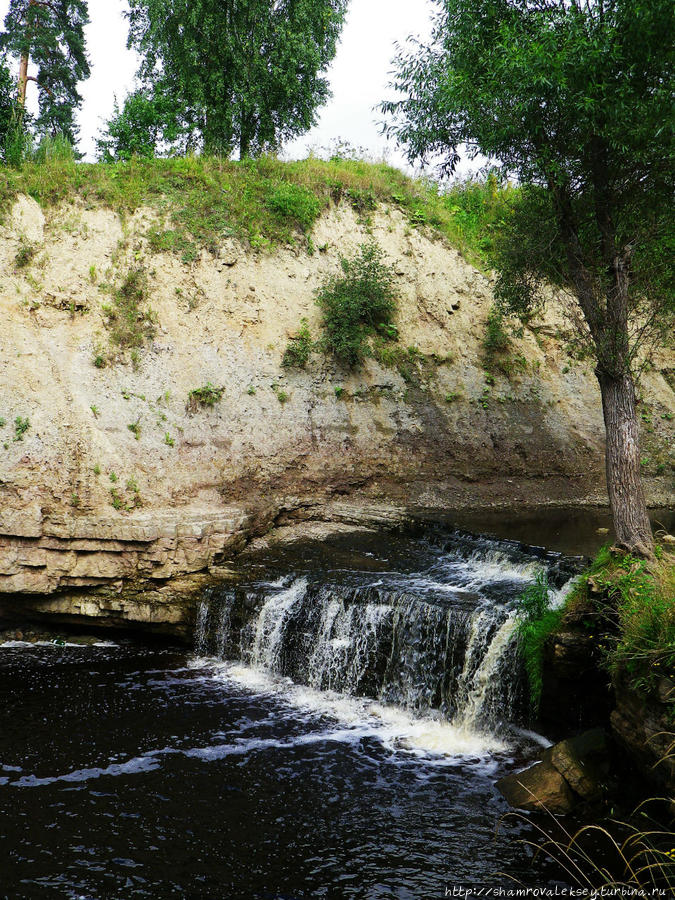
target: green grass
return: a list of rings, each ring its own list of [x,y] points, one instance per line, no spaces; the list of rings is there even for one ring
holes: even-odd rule
[[[593,578],[596,589],[602,589],[605,600],[596,600],[597,611],[604,625],[603,645],[606,665],[612,673],[625,671],[635,687],[649,690],[662,674],[675,671],[675,558],[672,553],[660,552],[660,558],[653,560],[638,559],[630,555],[611,556],[604,550],[603,565],[596,564]]]
[[[152,250],[174,252],[190,262],[200,247],[216,250],[222,240],[232,235],[259,249],[295,242],[309,232],[319,214],[332,203],[347,202],[362,216],[384,203],[400,208],[412,228],[426,227],[450,240],[470,261],[483,267],[489,264],[496,234],[507,218],[514,189],[500,187],[495,178],[456,185],[443,192],[432,181],[411,178],[387,164],[336,158],[326,161],[311,157],[303,161],[283,162],[271,156],[240,162],[211,157],[188,156],[180,158],[88,164],[57,156],[48,156],[43,162],[26,162],[19,170],[4,166],[0,171],[0,214],[6,214],[19,192],[34,197],[44,209],[77,199],[87,205],[108,207],[125,216],[146,205],[163,215],[164,225],[151,228],[148,235]]]
[[[187,406],[189,411],[194,412],[200,407],[212,408],[221,400],[224,393],[224,387],[216,387],[208,381],[206,384],[189,392]]]
[[[550,609],[549,604],[549,587],[546,572],[537,573],[535,582],[527,587],[520,597],[518,603],[518,627],[519,649],[525,668],[529,689],[530,707],[534,714],[538,713],[543,687],[543,670],[544,650],[546,641],[559,625],[563,614],[563,608]]]

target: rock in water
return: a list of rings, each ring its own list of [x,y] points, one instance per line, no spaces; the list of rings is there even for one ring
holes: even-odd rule
[[[603,729],[592,729],[577,737],[565,740],[555,745],[544,755],[566,780],[575,793],[585,799],[595,798],[601,794],[603,777],[608,772],[607,757],[607,740]]]
[[[569,813],[576,803],[570,787],[565,779],[551,762],[543,761],[519,773],[507,776],[497,781],[496,786],[511,806],[530,811],[548,811],[554,813]]]

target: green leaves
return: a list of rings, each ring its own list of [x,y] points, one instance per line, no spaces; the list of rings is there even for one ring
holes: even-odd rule
[[[393,272],[385,261],[383,252],[377,243],[373,241],[361,245],[357,254],[351,258],[341,257],[342,273],[326,280],[317,294],[317,302],[323,313],[322,319],[323,337],[319,343],[322,350],[331,354],[348,367],[358,367],[370,353],[368,338],[379,332],[385,339],[396,339],[397,331],[391,328],[396,307]]]
[[[171,96],[177,103],[171,120],[175,130],[173,141],[181,150],[200,145],[209,152],[229,156],[237,148],[241,158],[277,148],[286,140],[305,132],[315,123],[316,110],[329,96],[328,83],[323,73],[334,57],[348,2],[344,0],[211,0],[131,0],[129,43],[143,54],[141,74],[145,87],[152,95]]]

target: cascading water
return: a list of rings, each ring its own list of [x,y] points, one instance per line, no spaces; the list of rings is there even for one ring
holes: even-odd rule
[[[368,573],[357,571],[322,574],[316,571],[289,574],[275,582],[244,584],[235,588],[210,590],[199,608],[196,631],[196,655],[240,660],[253,670],[278,675],[317,691],[371,698],[389,707],[399,707],[413,715],[441,719],[469,732],[496,733],[516,718],[522,680],[516,645],[515,603],[525,586],[544,568],[559,589],[571,574],[557,557],[481,538],[453,534],[440,542],[424,542],[423,564],[417,571]]]

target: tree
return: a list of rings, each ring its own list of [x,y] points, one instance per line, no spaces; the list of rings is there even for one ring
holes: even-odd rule
[[[572,317],[579,337],[588,337],[593,349],[605,420],[607,485],[618,545],[637,554],[651,555],[653,540],[640,478],[639,434],[633,374],[640,351],[673,319],[673,224],[672,211],[674,162],[672,109],[675,8],[670,0],[455,0],[434,0],[438,9],[431,43],[396,56],[394,86],[406,96],[381,105],[393,118],[385,128],[406,146],[411,159],[441,154],[447,171],[455,169],[461,145],[499,161],[506,175],[517,178],[523,187],[501,252],[499,294],[502,303],[526,317],[545,298],[541,277],[549,277],[571,290],[579,316]]]
[[[176,142],[181,134],[177,124],[180,114],[179,108],[174,99],[158,91],[152,92],[141,88],[127,96],[121,110],[115,99],[113,115],[108,121],[104,132],[96,141],[99,157],[102,161],[127,160],[133,157],[152,158],[157,155],[161,143],[171,144]]]
[[[177,100],[181,110],[179,122],[188,141],[197,139],[206,150],[229,154],[238,146],[240,157],[279,147],[285,140],[308,131],[316,122],[316,111],[329,97],[328,81],[323,74],[335,54],[348,0],[130,0],[130,43],[144,55],[140,75],[146,87]]]
[[[9,10],[5,18],[5,32],[2,36],[2,47],[19,62],[18,103],[21,110],[25,109],[28,82],[36,83],[38,90],[39,112],[35,125],[39,132],[55,135],[61,133],[74,144],[77,130],[74,123],[74,114],[82,99],[77,89],[78,83],[89,77],[90,70],[85,47],[84,26],[89,22],[87,0],[10,0]],[[30,61],[37,66],[37,76],[28,75]]]

